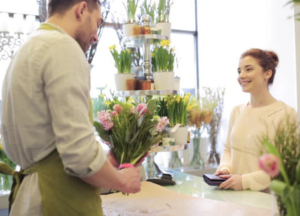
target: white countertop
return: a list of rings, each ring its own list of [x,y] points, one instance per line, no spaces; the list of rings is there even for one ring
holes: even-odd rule
[[[260,192],[252,191],[242,191],[224,190],[220,190],[216,187],[208,185],[204,182],[202,177],[195,176],[183,173],[176,171],[169,171],[172,175],[176,182],[176,186],[167,186],[168,189],[174,191],[184,194],[193,195],[191,196],[199,197],[221,201],[242,204],[259,208],[272,209],[272,205],[275,203],[274,199],[272,195]],[[4,209],[8,208],[8,194],[4,195],[0,195],[0,209]]]
[[[176,186],[167,186],[168,189],[174,191],[184,194],[193,195],[191,196],[199,197],[221,201],[242,204],[259,208],[271,209],[275,203],[274,199],[272,195],[260,192],[247,190],[245,191],[220,190],[215,186],[210,186],[205,183],[202,177],[195,176],[183,173],[176,171],[167,171],[172,174],[176,182]]]

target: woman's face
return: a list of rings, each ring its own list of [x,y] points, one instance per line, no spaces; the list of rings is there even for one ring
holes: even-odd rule
[[[268,87],[268,80],[271,76],[272,75],[272,71],[264,71],[262,67],[259,65],[258,60],[250,56],[246,56],[240,60],[238,70],[238,82],[242,88],[243,91],[249,93],[253,93],[261,91],[263,89]]]

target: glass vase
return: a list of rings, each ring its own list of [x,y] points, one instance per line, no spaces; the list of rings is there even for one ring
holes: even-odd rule
[[[183,165],[179,156],[178,151],[173,151],[175,152],[171,152],[171,158],[169,164],[169,168],[173,168],[171,169],[182,167]]]
[[[220,156],[218,152],[216,151],[217,147],[217,133],[210,133],[209,137],[210,143],[210,149],[211,147],[208,159],[208,164],[213,165],[219,165],[220,163]]]
[[[201,133],[199,129],[197,129],[192,131],[193,137],[192,141],[193,143],[193,155],[192,159],[190,163],[190,166],[195,169],[197,169],[204,168],[205,164],[204,160],[202,159],[200,150],[201,138]]]

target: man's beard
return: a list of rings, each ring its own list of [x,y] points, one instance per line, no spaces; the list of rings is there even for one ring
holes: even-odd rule
[[[89,40],[86,39],[85,35],[82,31],[82,29],[80,32],[80,29],[76,35],[75,39],[78,43],[82,49],[85,54],[88,50],[90,46],[90,44]]]

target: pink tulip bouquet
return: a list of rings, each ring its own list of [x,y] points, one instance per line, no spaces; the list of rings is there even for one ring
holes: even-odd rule
[[[280,215],[284,215],[293,216],[300,215],[300,145],[299,126],[295,123],[290,123],[289,120],[286,125],[277,129],[275,138],[271,143],[270,139],[266,138],[263,140],[265,146],[269,153],[270,154],[265,154],[259,158],[259,166],[267,173],[273,178],[271,182],[270,189],[276,194]]]
[[[158,143],[165,135],[162,134],[163,130],[169,122],[168,117],[160,117],[153,114],[156,112],[156,101],[150,100],[147,104],[143,103],[136,106],[134,104],[126,102],[116,102],[111,109],[104,111],[97,112],[98,120],[93,123],[101,139],[108,144],[115,154],[116,158],[120,164],[120,168],[124,168],[135,165],[149,150],[152,147]]]

